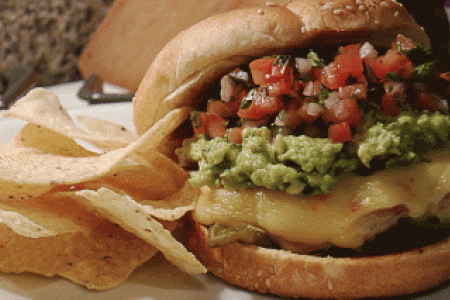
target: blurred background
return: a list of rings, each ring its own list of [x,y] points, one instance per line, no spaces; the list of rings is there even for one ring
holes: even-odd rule
[[[81,78],[76,66],[76,62],[90,35],[96,28],[107,12],[113,0],[0,0],[0,93],[5,89],[11,69],[18,63],[34,65],[39,77],[39,85],[49,85],[76,80]]]
[[[120,0],[0,0],[0,94],[4,91],[8,83],[8,77],[12,68],[18,64],[31,65],[39,76],[37,84],[43,86],[79,80],[97,70],[105,76],[105,80],[132,90],[136,89],[137,85],[154,56],[166,41],[182,29],[202,19],[211,14],[247,5],[264,4],[266,0],[235,0],[231,1],[213,0],[152,0],[148,1]],[[447,16],[445,12],[445,5],[450,6],[450,1],[416,1],[407,0],[401,1],[410,12],[425,29],[430,37],[436,50],[447,60],[449,55],[449,29]],[[78,61],[91,37],[94,38],[79,64]],[[270,1],[283,4],[289,1]]]

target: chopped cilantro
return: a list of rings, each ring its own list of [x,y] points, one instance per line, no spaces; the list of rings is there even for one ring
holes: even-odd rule
[[[310,51],[307,55],[307,60],[308,58],[310,62],[313,67],[323,67],[324,65],[323,61],[321,60],[316,52]]]

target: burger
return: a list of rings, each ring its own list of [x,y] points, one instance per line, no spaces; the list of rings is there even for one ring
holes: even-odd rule
[[[171,110],[181,107],[191,107],[191,117],[160,145],[159,151],[176,160],[191,173],[190,183],[201,190],[197,205],[187,222],[187,246],[212,273],[232,284],[260,292],[290,297],[327,298],[361,298],[410,294],[437,286],[450,278],[449,209],[450,151],[448,147],[450,121],[447,97],[450,92],[449,75],[430,49],[430,42],[424,31],[400,4],[392,0],[291,1],[286,7],[269,3],[264,7],[241,9],[210,17],[182,32],[164,47],[149,68],[136,94],[133,106],[133,116],[137,133],[142,134]]]

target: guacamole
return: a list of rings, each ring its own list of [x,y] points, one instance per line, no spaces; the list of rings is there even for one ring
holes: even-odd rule
[[[312,138],[307,136],[277,135],[273,137],[271,132],[267,127],[257,128],[247,128],[242,132],[243,140],[241,144],[227,142],[225,138],[206,139],[205,137],[187,140],[184,146],[191,159],[198,162],[199,170],[191,173],[190,183],[196,186],[212,186],[239,189],[259,186],[281,190],[294,194],[305,194],[326,193],[330,191],[342,173],[350,172],[358,168],[370,168],[371,161],[388,166],[401,166],[420,161],[422,157],[432,150],[444,146],[450,130],[450,117],[438,112],[431,114],[426,113],[418,114],[408,112],[386,123],[378,122],[370,127],[355,143],[354,147],[344,147],[344,143],[333,143],[327,138]]]
[[[337,179],[331,168],[342,148],[343,144],[333,144],[327,139],[315,139],[305,136],[285,136],[277,135],[272,144],[272,132],[267,128],[248,128],[243,131],[243,144],[229,143],[224,138],[216,138],[208,141],[204,137],[190,145],[190,157],[199,163],[199,170],[191,174],[191,183],[195,186],[222,186],[235,189],[261,186],[271,189],[285,190],[290,193],[302,193],[307,185],[326,193]]]

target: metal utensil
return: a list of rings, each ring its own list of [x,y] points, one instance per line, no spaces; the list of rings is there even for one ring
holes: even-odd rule
[[[118,102],[123,102],[132,101],[135,93],[105,93],[103,90],[103,82],[97,74],[93,74],[84,81],[83,85],[78,92],[78,97],[89,102],[91,104],[113,103]]]
[[[34,73],[34,66],[18,64],[11,71],[11,73],[8,79],[8,85],[6,90],[0,97],[0,109],[7,109],[14,104],[14,102],[23,96],[27,92],[31,89],[36,86],[38,76]]]

